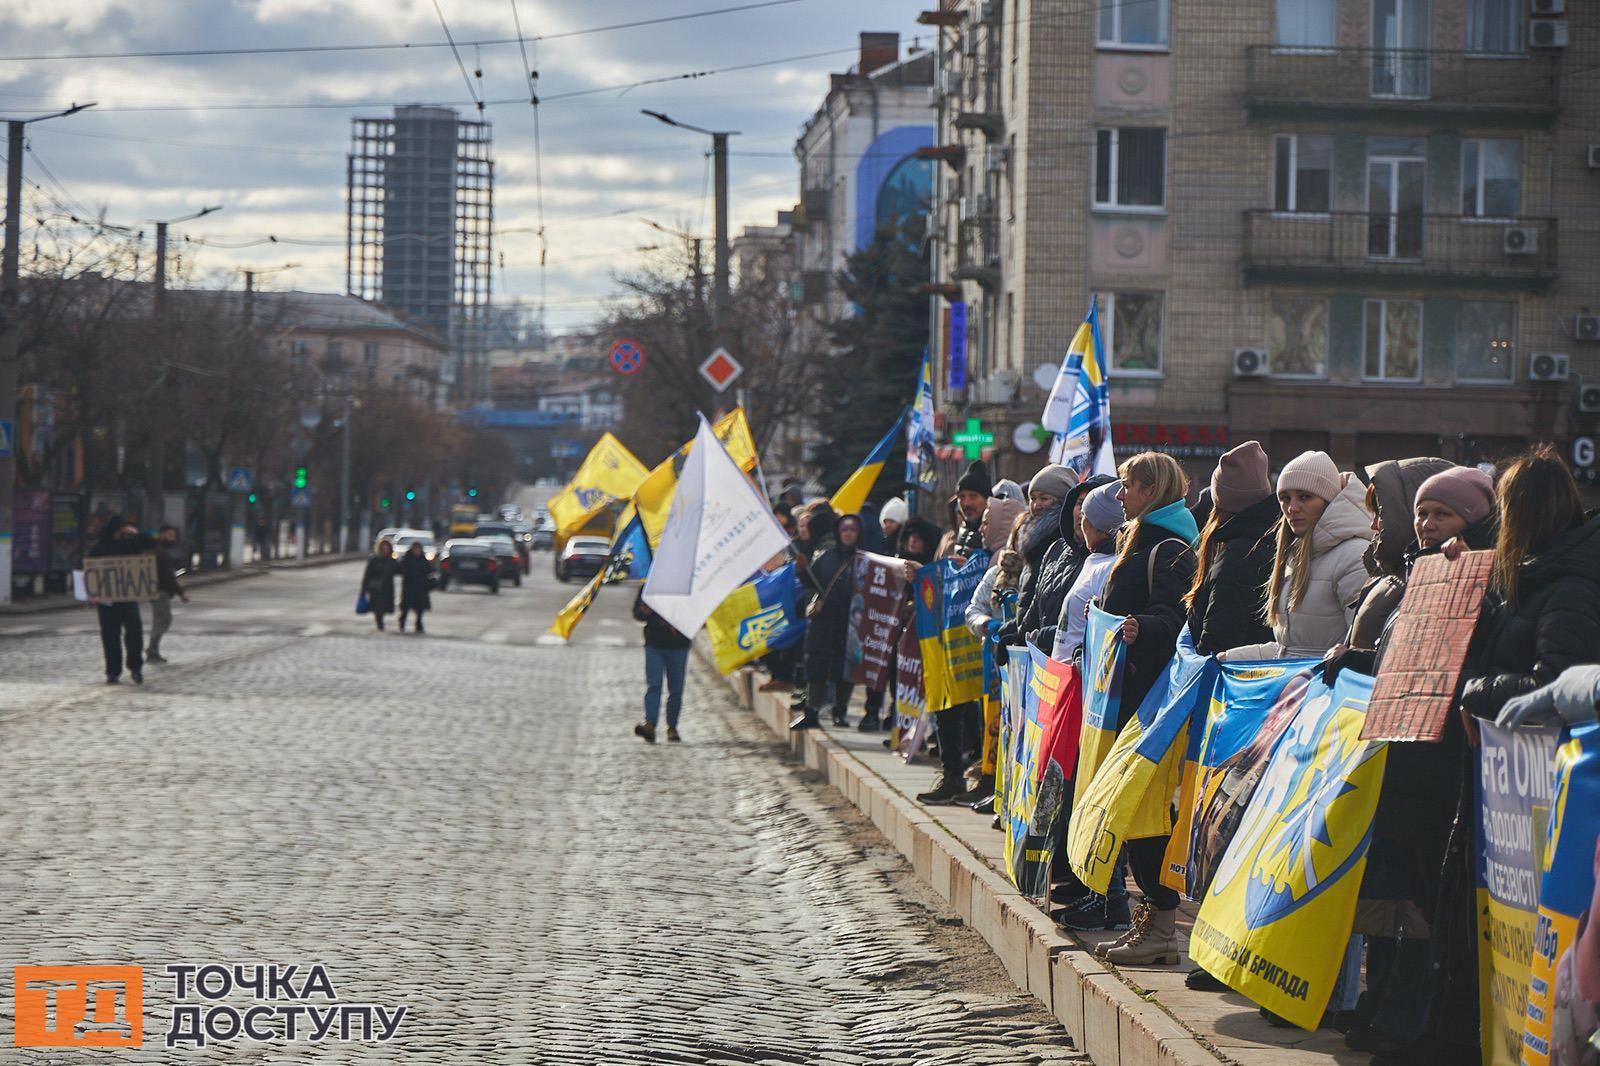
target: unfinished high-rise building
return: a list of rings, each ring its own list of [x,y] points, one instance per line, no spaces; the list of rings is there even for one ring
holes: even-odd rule
[[[454,364],[441,369],[451,397],[458,403],[471,404],[485,401],[489,392],[487,325],[491,294],[493,167],[490,123],[462,120],[453,108],[400,106],[390,118],[354,118],[347,175],[347,292],[400,313],[411,323],[436,331],[448,339]]]

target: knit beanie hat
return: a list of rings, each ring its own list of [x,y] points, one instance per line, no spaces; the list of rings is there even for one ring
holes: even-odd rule
[[[1495,507],[1495,492],[1492,479],[1478,468],[1456,466],[1438,473],[1421,483],[1413,504],[1420,505],[1425,499],[1445,504],[1472,525],[1487,517]]]
[[[982,460],[976,460],[970,464],[968,468],[957,483],[957,492],[969,491],[978,493],[986,497],[991,495],[992,483],[990,475],[986,465]]]
[[[908,518],[908,505],[904,499],[896,497],[889,500],[883,505],[879,515],[880,525],[885,522],[894,522],[903,526]]]
[[[994,552],[1005,546],[1018,517],[1027,509],[1021,501],[998,497],[991,497],[987,505],[983,539],[985,549]]]
[[[1019,502],[1026,502],[1026,497],[1020,485],[1009,479],[1001,479],[995,483],[990,493],[991,497],[995,497],[1015,500]]]
[[[1112,481],[1092,489],[1084,496],[1082,513],[1085,520],[1103,533],[1111,534],[1122,526],[1125,520],[1124,508],[1117,496],[1120,485],[1120,481]]]
[[[1052,464],[1045,467],[1037,473],[1029,483],[1028,489],[1029,493],[1045,493],[1059,500],[1064,499],[1069,491],[1079,483],[1078,475],[1068,467],[1056,464]]]
[[[1224,453],[1211,477],[1211,496],[1214,507],[1229,514],[1238,514],[1273,495],[1273,488],[1268,476],[1268,457],[1258,441],[1250,440]]]
[[[1286,464],[1279,476],[1276,489],[1278,493],[1293,490],[1309,492],[1331,502],[1339,495],[1343,487],[1343,480],[1335,463],[1324,451],[1308,451],[1297,456]]]

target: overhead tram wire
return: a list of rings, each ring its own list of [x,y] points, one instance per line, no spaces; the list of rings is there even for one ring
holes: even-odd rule
[[[447,41],[460,70],[469,93],[480,115],[483,113],[485,105],[481,94],[475,86],[466,68],[438,1],[432,0],[432,3]],[[481,79],[481,69],[479,75]]]
[[[547,294],[546,266],[548,249],[545,226],[542,174],[542,149],[540,127],[539,98],[537,90],[538,71],[530,60],[525,44],[516,0],[509,0],[528,88],[529,101],[533,114],[533,130],[536,233],[539,244],[540,329],[543,329],[545,302]],[[504,256],[501,252],[501,265],[504,272]]]

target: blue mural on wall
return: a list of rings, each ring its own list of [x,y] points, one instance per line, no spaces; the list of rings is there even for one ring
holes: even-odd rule
[[[931,200],[934,162],[912,157],[917,149],[934,145],[934,128],[930,125],[895,127],[881,133],[859,161],[855,177],[855,247],[867,247],[879,225],[893,225],[910,214],[925,213]]]

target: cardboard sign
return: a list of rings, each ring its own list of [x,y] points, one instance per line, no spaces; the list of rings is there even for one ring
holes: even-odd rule
[[[1383,642],[1376,682],[1361,735],[1362,740],[1439,742],[1453,710],[1471,639],[1481,613],[1494,553],[1489,551],[1464,552],[1454,563],[1437,554],[1418,560],[1389,633]]]
[[[154,555],[92,557],[84,559],[84,568],[74,574],[75,593],[79,599],[102,603],[125,602],[147,602],[159,598]]]

